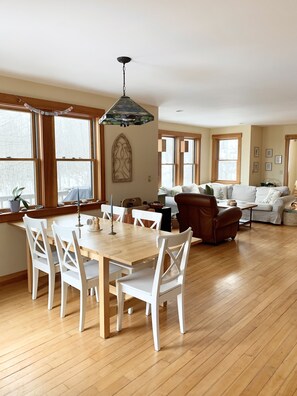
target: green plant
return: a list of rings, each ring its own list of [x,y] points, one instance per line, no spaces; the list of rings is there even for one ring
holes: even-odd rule
[[[22,194],[25,187],[20,187],[16,186],[12,191],[12,201],[20,201],[28,210],[29,206],[29,205],[27,201],[21,197]]]

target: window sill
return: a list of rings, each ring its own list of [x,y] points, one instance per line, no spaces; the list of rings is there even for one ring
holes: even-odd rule
[[[31,209],[25,211],[21,211],[16,213],[8,212],[4,212],[0,213],[0,223],[12,222],[17,221],[21,221],[24,215],[27,214],[32,217],[42,218],[52,216],[62,215],[72,213],[77,213],[77,205],[64,205],[64,206],[53,208]],[[85,211],[90,210],[99,209],[102,203],[106,201],[99,201],[97,202],[83,203],[80,205],[81,211]]]

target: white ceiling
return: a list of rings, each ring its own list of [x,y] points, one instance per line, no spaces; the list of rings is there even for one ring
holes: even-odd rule
[[[260,125],[297,123],[297,0],[160,0],[156,1],[140,0],[25,0],[4,1],[0,0],[0,74],[45,83],[82,90],[118,98],[122,92],[122,69],[116,58],[123,55],[132,57],[132,62],[126,66],[126,94],[136,101],[159,107],[159,120],[164,121],[203,126],[220,126],[244,124]]]

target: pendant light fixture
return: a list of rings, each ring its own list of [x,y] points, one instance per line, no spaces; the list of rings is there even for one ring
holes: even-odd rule
[[[132,100],[129,96],[126,96],[125,75],[125,65],[131,61],[130,57],[123,56],[117,58],[118,62],[123,63],[123,94],[120,98],[99,120],[99,124],[112,125],[119,125],[125,127],[132,125],[141,125],[149,122],[154,120],[154,116],[148,112],[143,108]]]

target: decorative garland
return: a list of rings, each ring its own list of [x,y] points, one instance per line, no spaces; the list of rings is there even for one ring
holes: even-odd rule
[[[68,108],[64,110],[46,111],[44,111],[40,109],[35,108],[28,104],[29,103],[24,102],[24,107],[25,107],[30,111],[41,115],[50,116],[57,116],[64,115],[72,111],[73,110],[73,106],[71,106]],[[20,100],[19,98],[19,102],[22,102],[21,98]]]

